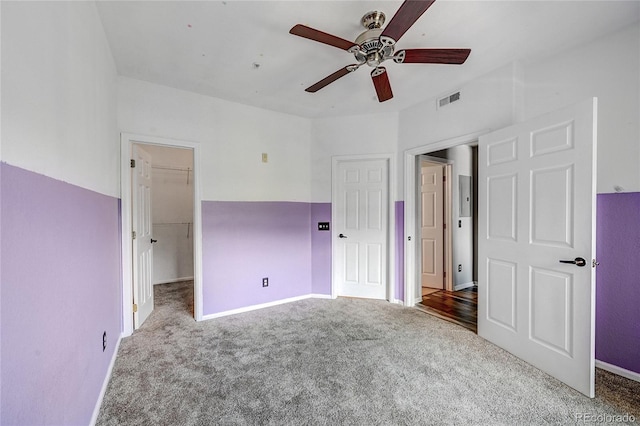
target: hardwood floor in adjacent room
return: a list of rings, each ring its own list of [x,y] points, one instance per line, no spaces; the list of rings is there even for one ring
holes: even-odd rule
[[[477,285],[463,290],[451,292],[444,290],[423,293],[422,301],[416,307],[428,313],[449,321],[456,323],[477,333]]]

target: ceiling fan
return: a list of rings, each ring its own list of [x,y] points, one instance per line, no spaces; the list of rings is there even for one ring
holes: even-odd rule
[[[395,52],[395,44],[432,4],[436,0],[405,0],[384,29],[382,27],[385,21],[385,14],[378,11],[369,12],[362,17],[361,23],[366,29],[354,42],[299,24],[291,28],[289,33],[342,49],[354,55],[357,63],[349,65],[337,71],[304,90],[314,93],[365,64],[373,68],[371,75],[379,102],[387,101],[393,96],[386,68],[379,65],[384,61],[391,59],[397,63],[461,64],[465,62],[471,51],[470,49],[406,49]]]

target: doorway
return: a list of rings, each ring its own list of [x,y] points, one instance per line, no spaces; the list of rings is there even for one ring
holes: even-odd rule
[[[420,285],[420,300],[416,306],[429,313],[456,323],[477,332],[477,266],[478,262],[477,239],[477,147],[472,142],[430,152],[418,157],[420,162],[417,172],[417,180],[421,242],[418,246],[418,264],[421,269]],[[437,210],[438,215],[444,216],[444,226],[435,233],[425,226],[438,221],[432,219],[436,214],[429,214],[429,210]],[[449,170],[448,177],[441,179],[437,186],[444,195],[440,196],[432,188],[434,180],[429,176],[440,176],[440,170],[445,168],[444,163]],[[444,243],[432,244],[426,237],[435,235]],[[431,270],[437,272],[439,268],[444,269],[444,274],[427,274]],[[431,202],[439,198],[443,199],[441,203]],[[437,259],[438,265],[433,266]]]
[[[152,274],[152,284],[154,291],[154,301],[158,295],[173,294],[179,288],[181,292],[189,291],[193,293],[194,266],[193,255],[193,150],[188,148],[170,147],[146,144],[141,146],[149,153],[152,160],[151,169],[152,182],[151,193],[151,214],[153,235]],[[193,299],[185,308],[193,318]]]
[[[423,301],[421,279],[421,244],[412,244],[411,237],[420,235],[419,171],[420,160],[426,156],[432,161],[440,161],[448,164],[451,168],[448,184],[450,191],[445,209],[445,215],[449,222],[450,240],[448,248],[445,243],[445,253],[449,252],[446,287],[443,291],[453,292],[460,291],[474,293],[477,282],[477,208],[473,195],[477,190],[477,152],[476,147],[479,136],[486,132],[478,132],[405,151],[405,218],[404,230],[407,240],[405,247],[405,297],[404,302],[406,306],[419,306]],[[471,313],[477,311],[477,298],[475,294],[455,294],[451,297],[440,297],[445,293],[437,294],[431,299],[437,299],[441,306],[450,305],[460,302],[466,306],[471,303]],[[463,185],[464,195],[461,203],[460,176],[465,176]]]
[[[149,166],[151,176],[155,175],[149,186],[149,191],[153,191],[159,205],[154,209],[150,206],[149,216],[153,233],[150,238],[154,251],[150,268],[151,284],[161,285],[171,282],[193,280],[193,317],[198,321],[202,319],[201,218],[200,199],[199,144],[141,135],[121,134],[121,186],[123,297],[123,336],[129,336],[137,325],[134,319],[139,290],[135,280],[137,268],[135,234],[137,216],[133,214],[136,192],[132,187],[133,181],[131,158],[134,148],[141,148],[150,155]],[[157,190],[152,189],[157,185]]]

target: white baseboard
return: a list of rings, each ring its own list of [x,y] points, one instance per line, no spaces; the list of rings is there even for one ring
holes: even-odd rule
[[[332,299],[331,295],[313,294],[305,295],[279,300],[261,304],[249,306],[222,312],[202,316],[202,320],[207,320],[242,313],[249,312],[255,310],[271,307],[279,305],[312,298]]]
[[[155,282],[152,284],[155,285],[166,284],[171,283],[185,281],[194,280],[194,277],[192,276],[188,277],[184,277],[176,278],[168,280],[161,281]]]
[[[99,396],[94,409],[90,423],[91,426],[95,426],[103,400],[105,394],[111,377],[113,368],[115,363],[118,352],[119,346],[123,335],[120,335],[116,343],[115,347],[107,372],[101,388]]]
[[[611,364],[602,361],[596,360],[595,365],[596,367],[624,377],[635,381],[640,382],[640,374]]]
[[[327,299],[333,299],[333,297],[329,294],[315,294],[313,293],[309,295],[311,297],[309,298]]]
[[[390,301],[390,302],[394,304],[398,304],[402,306],[404,306],[404,301],[399,299],[394,299]]]
[[[466,282],[468,283],[459,284],[454,286],[454,291],[457,291],[462,290],[467,288],[472,287],[475,285],[475,282]]]

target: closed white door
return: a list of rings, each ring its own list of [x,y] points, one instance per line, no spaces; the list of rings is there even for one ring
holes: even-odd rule
[[[421,183],[420,187],[421,197],[421,283],[423,287],[444,289],[443,259],[444,239],[444,204],[443,200],[444,192],[443,187],[444,165],[423,165],[421,167]]]
[[[595,199],[596,99],[588,101],[482,137],[479,142],[479,286],[478,331],[480,335],[590,397],[594,397],[594,334],[595,272],[591,264],[595,254]]]
[[[151,155],[138,145],[134,144],[132,149],[135,166],[132,170],[132,211],[134,236],[133,241],[133,261],[134,329],[139,328],[151,313],[154,306],[152,278],[153,264],[152,227],[151,209],[152,161]]]
[[[344,296],[383,299],[387,298],[388,222],[388,162],[385,158],[378,160],[348,161],[338,161],[336,182],[334,232],[334,284],[337,288],[337,295]]]

